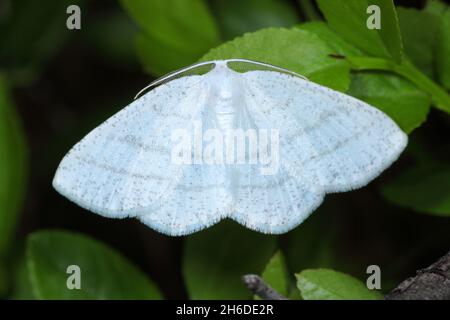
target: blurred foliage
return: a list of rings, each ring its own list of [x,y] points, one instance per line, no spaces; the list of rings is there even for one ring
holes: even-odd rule
[[[291,274],[303,269],[323,267],[334,268],[339,267],[338,257],[336,255],[337,229],[333,220],[334,215],[339,214],[340,208],[335,204],[325,203],[317,209],[316,213],[309,218],[299,226],[282,237],[281,247],[286,258],[287,266]],[[320,233],[320,237],[316,236]]]
[[[13,278],[13,283],[11,292],[9,298],[15,300],[32,300],[36,299],[30,279],[30,275],[27,268],[27,262],[24,251],[15,263],[14,273]]]
[[[161,299],[161,294],[154,284],[139,270],[114,250],[95,240],[80,234],[74,234],[62,231],[40,231],[29,236],[27,244],[27,266],[34,295],[37,299]],[[82,290],[68,290],[66,283],[68,277],[67,268],[71,265],[79,266]]]
[[[219,40],[216,24],[203,0],[193,0],[189,1],[181,0],[120,0],[123,6],[142,31],[136,38],[136,45],[138,54],[147,71],[156,75],[161,75],[190,64],[201,56],[203,52],[217,44]]]
[[[23,0],[19,1],[5,0],[0,8],[0,68],[5,72],[11,73],[12,80],[19,84],[26,84],[36,78],[42,64],[49,61],[63,45],[67,39],[68,34],[65,27],[66,21],[66,7],[74,3],[80,4],[84,2],[79,0],[75,1],[67,0],[42,2],[30,0]]]
[[[430,263],[449,246],[450,208],[449,130],[450,96],[450,7],[442,1],[430,0],[425,6],[395,7],[391,0],[346,0],[346,5],[334,0],[168,0],[58,1],[6,0],[0,3],[0,189],[0,296],[16,299],[156,299],[164,297],[188,297],[192,299],[251,298],[251,294],[240,281],[242,274],[257,273],[282,294],[294,299],[379,299],[382,294],[367,289],[355,276],[364,279],[366,265],[381,261],[384,292],[401,281],[412,272]],[[63,154],[88,130],[112,114],[149,80],[147,75],[158,76],[198,61],[228,58],[245,58],[266,62],[303,74],[313,81],[364,100],[388,114],[410,137],[410,143],[401,160],[367,188],[344,195],[330,196],[312,216],[293,231],[281,236],[262,235],[228,220],[191,236],[175,239],[161,236],[146,228],[141,239],[136,225],[89,215],[52,192],[50,184],[53,171]],[[82,11],[82,30],[69,32],[65,26],[68,4],[78,4]],[[67,266],[74,264],[81,266],[83,290],[66,290]],[[383,29],[366,29],[367,7],[371,3],[381,7]],[[23,201],[27,171],[31,174],[26,201]],[[76,231],[38,231],[45,228],[63,228]],[[30,145],[24,144],[23,121]],[[85,236],[86,231],[98,240]]]
[[[241,299],[250,298],[251,294],[241,281],[241,276],[250,273],[261,273],[265,265],[275,251],[276,245],[276,237],[257,233],[243,228],[232,221],[224,221],[214,227],[189,236],[186,240],[183,262],[183,273],[190,299]]]
[[[428,161],[423,164],[419,164],[403,172],[394,180],[383,186],[382,191],[386,198],[396,204],[408,208],[421,212],[450,217],[450,165],[447,163],[435,163]]]
[[[298,17],[293,9],[291,4],[286,0],[219,0],[210,2],[217,19],[218,24],[223,39],[227,40],[232,39],[245,33],[256,31],[263,28],[270,27],[290,27],[298,23]]]
[[[86,33],[87,40],[90,46],[102,57],[109,60],[111,64],[126,68],[127,67],[138,65],[135,53],[129,48],[132,48],[134,44],[134,38],[137,34],[138,31],[135,25],[121,12],[107,12],[103,14],[102,19],[95,20],[90,27],[90,32]]]
[[[436,52],[436,63],[440,81],[446,89],[450,89],[450,8],[447,6],[440,19],[438,34],[438,38]]]
[[[11,247],[14,240],[14,232],[20,218],[20,210],[22,206],[25,186],[26,164],[26,148],[21,124],[11,100],[8,83],[5,78],[0,76],[0,296],[7,290],[9,279],[8,273],[10,266],[8,259],[11,255]]]
[[[24,137],[21,124],[11,101],[9,93],[9,86],[4,78],[0,78],[0,181],[3,181],[0,185],[0,258],[4,257],[11,243],[14,230],[18,220],[18,216],[22,201],[24,188],[26,152]]]

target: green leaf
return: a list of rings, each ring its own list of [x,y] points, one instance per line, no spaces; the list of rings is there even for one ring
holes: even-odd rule
[[[428,213],[434,215],[450,217],[450,165],[430,162],[425,162],[414,166],[402,172],[399,176],[382,186],[381,191],[384,197],[389,201],[397,205],[419,212]]]
[[[436,50],[436,60],[437,68],[439,76],[441,82],[445,88],[450,90],[450,7],[446,7],[448,8],[442,16],[440,24],[440,29],[438,34],[438,38]]]
[[[434,51],[436,43],[436,36],[439,26],[439,18],[435,15],[423,10],[421,11],[411,8],[405,8],[399,7],[397,10],[405,52],[408,57],[420,70],[429,76],[433,76]]]
[[[291,70],[309,78],[310,80],[337,90],[344,91],[348,88],[349,80],[349,65],[344,61],[334,59],[328,55],[333,53],[332,49],[316,35],[306,31],[295,28],[291,29],[275,28],[269,28],[250,33],[223,44],[207,53],[202,59],[203,61],[219,59],[242,58],[260,61]]]
[[[362,51],[350,44],[346,41],[329,27],[325,22],[321,21],[310,22],[301,24],[297,26],[299,29],[307,31],[315,34],[325,42],[333,50],[335,54],[346,56],[359,56],[363,55]]]
[[[159,291],[149,278],[120,254],[106,245],[85,235],[61,231],[39,231],[29,236],[27,240],[27,265],[34,294],[39,299],[158,299],[162,296]],[[69,265],[76,265],[80,267],[81,273],[81,289],[69,290],[66,285],[69,276],[66,272]]]
[[[407,133],[411,132],[425,121],[429,110],[430,100],[428,96],[406,80],[396,75],[372,72],[356,73],[352,78],[350,88],[348,93],[378,108],[387,114]]]
[[[359,280],[349,275],[329,269],[309,269],[296,274],[297,280],[297,286],[301,293],[303,299],[308,300],[373,300],[382,299],[382,295],[378,291],[370,290]]]
[[[395,8],[392,0],[348,0],[344,1],[326,0],[317,0],[320,9],[324,15],[330,27],[334,30],[343,38],[368,54],[374,56],[394,59],[397,63],[401,62],[403,58],[403,52],[399,26]],[[367,26],[367,20],[370,16],[367,12],[368,5],[378,5],[380,9],[381,21],[381,29],[369,29]]]
[[[262,277],[271,287],[284,296],[288,296],[288,275],[285,260],[283,255],[281,251],[277,251],[270,260],[262,273]]]
[[[392,72],[407,79],[419,89],[430,95],[433,106],[447,113],[450,113],[450,96],[444,89],[429,78],[408,61],[404,61],[401,65],[395,63],[390,60],[382,58],[364,57],[348,57],[347,60],[351,65],[352,69],[357,70],[385,71]]]
[[[186,241],[183,259],[183,273],[190,299],[249,299],[252,295],[242,282],[241,277],[246,274],[261,274],[265,264],[274,253],[276,244],[276,237],[251,231],[232,221],[222,221],[217,225],[188,237]]]
[[[143,0],[120,0],[121,4],[136,23],[142,30],[136,41],[138,54],[146,70],[153,74],[160,75],[193,63],[201,57],[205,52],[218,43],[219,39],[218,31],[214,21],[208,9],[203,0],[155,0],[151,1]]]
[[[290,27],[298,23],[298,18],[289,2],[285,0],[248,0],[244,1],[240,0],[216,0],[211,3],[213,9],[223,36],[227,40],[243,34],[247,32],[252,32],[263,28],[272,27]]]
[[[25,140],[20,121],[10,98],[8,85],[4,79],[0,76],[0,261],[7,255],[14,236],[16,226],[19,219],[19,213],[21,208],[25,186],[26,160],[26,155]]]

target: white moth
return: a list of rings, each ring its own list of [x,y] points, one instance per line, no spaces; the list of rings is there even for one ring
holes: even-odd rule
[[[389,117],[379,110],[359,100],[311,82],[290,71],[258,62],[241,59],[231,59],[199,63],[168,75],[150,85],[156,87],[139,98],[96,128],[74,146],[61,162],[54,178],[53,185],[57,191],[79,205],[103,216],[116,218],[135,217],[153,229],[169,235],[186,235],[210,226],[224,218],[230,218],[253,230],[275,234],[287,232],[298,225],[322,203],[325,194],[347,191],[364,186],[394,162],[407,144],[407,137]]]

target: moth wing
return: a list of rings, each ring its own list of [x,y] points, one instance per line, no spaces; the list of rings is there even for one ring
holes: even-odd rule
[[[139,220],[153,229],[166,234],[174,236],[185,235],[195,232],[210,226],[216,223],[230,214],[233,200],[228,188],[228,179],[225,166],[218,165],[190,164],[192,165],[187,165],[178,184],[171,191],[165,200],[161,201],[157,209],[138,217]]]
[[[267,233],[282,233],[291,230],[307,218],[321,203],[326,193],[347,191],[365,185],[391,164],[399,155],[407,144],[407,137],[390,118],[380,111],[358,100],[294,76],[270,71],[250,71],[243,74],[246,92],[244,105],[246,116],[242,118],[249,123],[245,126],[258,129],[279,130],[279,157],[277,170],[272,174],[263,175],[261,169],[268,167],[261,164],[236,167],[237,175],[234,208],[231,218],[252,229]]]
[[[189,76],[174,80],[155,88],[117,113],[92,131],[73,147],[63,159],[58,168],[53,181],[54,188],[60,193],[84,208],[105,216],[118,218],[145,214],[157,207],[177,184],[183,173],[183,167],[171,162],[171,135],[174,130],[181,128],[192,131],[192,124],[205,104],[206,94],[202,87],[202,76]]]
[[[251,71],[243,74],[248,92],[247,107],[258,127],[269,125],[273,128],[280,128],[280,163],[296,180],[306,182],[316,189],[322,189],[326,193],[347,191],[364,186],[393,163],[404,149],[407,143],[407,136],[389,117],[379,110],[357,99],[311,82],[294,76],[271,71]]]

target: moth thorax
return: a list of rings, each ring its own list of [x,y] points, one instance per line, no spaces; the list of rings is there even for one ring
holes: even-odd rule
[[[235,108],[231,102],[231,100],[227,101],[223,101],[219,100],[215,106],[215,113],[217,121],[219,128],[224,130],[228,129],[232,129],[235,128],[236,112]]]
[[[215,113],[218,125],[223,130],[235,128],[237,111],[237,107],[242,99],[241,89],[239,85],[240,82],[238,77],[236,77],[235,72],[226,68],[217,70],[212,85],[212,92],[214,103],[214,113]]]

